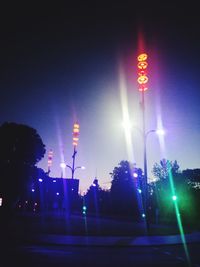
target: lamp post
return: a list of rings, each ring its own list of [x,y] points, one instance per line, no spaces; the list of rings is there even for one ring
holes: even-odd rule
[[[53,151],[54,150],[50,149],[48,155],[48,163],[47,161],[48,165],[48,169],[47,174],[48,176],[51,170],[53,155]]]
[[[60,166],[61,168],[65,168],[66,167],[70,168],[72,173],[72,177],[70,178],[74,179],[74,173],[76,169],[80,168],[84,169],[85,168],[81,166],[75,167],[75,159],[77,152],[77,148],[79,137],[79,133],[80,125],[76,122],[75,124],[74,122],[73,129],[73,142],[72,142],[74,150],[73,151],[72,160],[73,158],[72,162],[72,166],[68,165],[64,164],[66,163],[61,163]]]
[[[76,151],[77,147],[79,138],[79,133],[80,125],[76,122],[75,124],[74,122],[73,129],[73,143],[72,143],[74,147],[74,151],[72,157],[73,161],[72,162],[72,167],[68,165],[65,166],[69,167],[72,171],[72,179],[74,179],[74,175],[75,169],[77,169],[78,167],[75,168],[75,158],[77,153],[77,149]]]
[[[142,125],[143,145],[143,150],[144,170],[144,213],[146,218],[146,222],[147,232],[149,228],[149,223],[147,211],[147,197],[148,193],[147,184],[147,164],[146,145],[146,140],[149,132],[146,133],[145,116],[145,96],[144,94],[147,89],[148,89],[147,84],[148,81],[147,72],[146,70],[148,65],[147,61],[146,61],[148,57],[146,53],[141,53],[143,54],[139,54],[137,58],[138,62],[137,66],[138,68],[138,77],[137,81],[139,85],[139,91],[141,92],[142,96],[142,100],[141,104],[142,110]]]
[[[143,145],[143,150],[144,170],[144,188],[145,186],[144,193],[144,208],[146,220],[147,233],[149,229],[149,228],[148,207],[148,203],[147,205],[148,199],[148,183],[147,162],[147,150],[146,152],[147,139],[148,135],[152,132],[156,132],[158,134],[164,134],[164,132],[161,128],[161,130],[150,130],[146,132],[145,113],[145,93],[148,89],[147,85],[148,81],[147,70],[148,65],[147,61],[148,55],[145,53],[141,53],[143,54],[139,54],[137,58],[138,62],[137,66],[138,68],[138,77],[137,81],[139,85],[139,91],[141,92],[142,98],[141,104],[142,110],[142,125]]]

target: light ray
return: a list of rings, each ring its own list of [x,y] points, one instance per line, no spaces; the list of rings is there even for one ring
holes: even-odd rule
[[[125,76],[121,65],[120,64],[119,71],[119,83],[120,93],[121,103],[123,122],[124,130],[126,146],[128,160],[131,162],[135,162],[135,160],[133,148],[131,133],[131,122],[129,114],[128,106],[127,89],[125,78]]]

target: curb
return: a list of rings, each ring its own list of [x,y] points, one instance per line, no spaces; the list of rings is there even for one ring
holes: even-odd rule
[[[170,245],[181,244],[184,242],[184,238],[187,243],[191,243],[200,242],[200,232],[190,234],[186,234],[182,239],[180,235],[160,236],[147,236],[133,237],[121,236],[109,237],[85,236],[51,235],[41,235],[33,236],[25,241],[29,243],[40,244],[56,245],[77,246],[151,246]]]

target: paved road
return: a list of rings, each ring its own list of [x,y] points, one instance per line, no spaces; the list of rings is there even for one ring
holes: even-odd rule
[[[160,266],[164,267],[183,266],[200,267],[200,232],[194,233],[187,238],[187,246],[191,261],[190,265],[181,241],[180,236],[174,236],[174,229],[159,228],[155,225],[155,230],[159,232],[173,234],[170,236],[152,236],[144,236],[144,224],[120,221],[117,222],[109,219],[96,220],[95,218],[87,218],[87,231],[85,231],[86,220],[79,216],[73,216],[69,218],[47,216],[43,217],[32,216],[25,219],[18,224],[17,220],[7,228],[7,232],[1,227],[1,236],[5,237],[3,242],[0,238],[0,267],[26,266],[29,267],[51,267],[85,266],[90,267],[101,266],[129,267],[142,266]],[[84,235],[89,232],[91,235]],[[119,236],[115,235],[120,232]],[[77,234],[70,236],[73,233]]]
[[[165,267],[184,267],[182,266],[200,267],[200,244],[189,244],[188,249],[191,261],[191,265],[189,265],[185,255],[184,250],[182,245],[151,246],[117,247],[93,247],[63,246],[32,245],[22,246],[16,251],[6,255],[3,261],[1,260],[1,267],[21,266],[34,267],[68,267],[85,266],[90,267],[109,266],[122,267],[124,266],[129,267],[137,266],[141,267],[146,266],[152,266],[156,267],[160,266]]]

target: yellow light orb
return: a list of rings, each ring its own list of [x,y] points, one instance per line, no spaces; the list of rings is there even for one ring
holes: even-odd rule
[[[139,69],[143,69],[142,70],[147,68],[148,64],[146,61],[143,61],[139,62],[137,66],[138,66]]]
[[[148,77],[144,75],[139,77],[138,78],[137,80],[139,84],[144,84],[148,82]]]
[[[137,59],[138,59],[139,62],[144,61],[146,60],[148,56],[147,55],[146,53],[143,53],[139,55]]]

